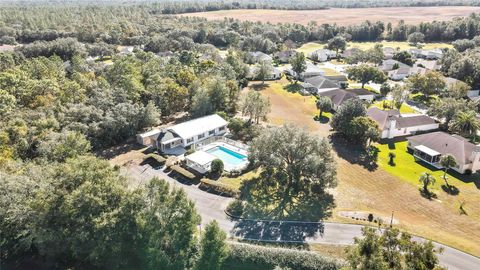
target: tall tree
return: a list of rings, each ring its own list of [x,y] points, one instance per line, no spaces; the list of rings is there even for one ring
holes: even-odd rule
[[[356,66],[350,67],[347,70],[348,77],[349,79],[357,81],[361,83],[361,87],[364,88],[365,84],[367,84],[371,82],[380,84],[385,82],[387,79],[386,75],[380,70],[378,68],[365,64],[361,64]]]
[[[295,73],[298,76],[295,76],[295,83],[297,83],[299,75],[305,71],[307,67],[304,53],[295,53],[295,55],[290,59],[290,63],[292,67],[292,69]]]
[[[261,168],[261,177],[255,180],[256,186],[261,190],[255,190],[256,193],[267,194],[273,204],[269,205],[268,209],[254,209],[255,213],[261,211],[270,218],[284,218],[307,215],[314,219],[327,215],[332,202],[326,189],[336,187],[336,174],[335,163],[331,151],[331,146],[325,138],[321,139],[294,125],[284,125],[284,126],[271,128],[266,130],[253,140],[250,148],[249,161],[254,168]],[[324,202],[320,205],[310,208],[309,198],[315,198],[316,202]]]
[[[264,84],[266,79],[267,79],[272,76],[271,75],[273,71],[273,67],[271,63],[267,61],[262,61],[257,65],[255,74],[257,79],[262,81],[262,85]]]
[[[419,32],[414,32],[410,34],[407,39],[409,43],[415,45],[413,46],[417,46],[419,42],[420,43],[424,42],[425,35],[423,33]]]
[[[428,189],[429,186],[433,186],[435,184],[436,180],[432,174],[428,172],[424,172],[420,177],[419,180],[420,182],[423,186],[423,193],[426,195],[430,195],[430,191]]]
[[[480,122],[477,118],[476,113],[475,111],[470,110],[468,111],[461,111],[455,114],[455,116],[451,123],[450,122],[449,128],[450,130],[458,132],[467,136],[471,136],[475,137],[478,130],[480,130]]]
[[[253,120],[258,124],[260,119],[264,119],[270,111],[270,102],[268,98],[262,96],[260,92],[253,91],[249,91],[244,97],[241,101],[240,108],[243,115],[249,115],[249,123]]]
[[[319,118],[323,117],[322,116],[322,113],[326,111],[327,112],[331,111],[333,107],[333,105],[332,100],[328,97],[324,96],[320,96],[316,102],[316,106],[318,110],[319,108]]]
[[[336,52],[337,58],[339,55],[339,51],[341,51],[345,50],[347,43],[345,38],[341,36],[336,36],[329,40],[328,39],[327,47],[328,49],[333,50]]]
[[[331,121],[331,125],[334,130],[338,133],[344,136],[348,139],[355,140],[354,135],[352,127],[352,121],[357,117],[366,116],[366,111],[365,106],[361,100],[357,99],[350,99],[345,102],[337,111],[332,117]]]
[[[405,102],[408,101],[410,93],[405,86],[395,85],[392,89],[390,93],[395,106],[399,111],[400,109]]]
[[[444,78],[439,72],[433,71],[428,71],[423,75],[419,74],[415,74],[411,76],[407,79],[407,85],[412,93],[422,93],[428,99],[432,95],[439,94],[445,89],[446,85]]]
[[[200,256],[195,267],[200,270],[207,269],[216,270],[220,270],[223,262],[227,257],[229,252],[227,244],[225,243],[226,237],[226,233],[221,230],[216,220],[214,220],[205,226],[205,231],[202,236],[200,243]]]

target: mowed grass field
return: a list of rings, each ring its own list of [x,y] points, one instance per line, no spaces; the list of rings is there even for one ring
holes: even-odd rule
[[[297,23],[305,25],[312,21],[316,22],[319,25],[325,23],[343,25],[347,25],[358,24],[366,20],[373,22],[378,21],[382,21],[386,23],[391,22],[395,24],[402,19],[408,24],[415,24],[428,21],[440,21],[451,20],[456,17],[467,16],[471,13],[476,12],[480,12],[480,7],[458,6],[449,6],[447,7],[397,7],[375,8],[352,8],[348,9],[342,8],[335,8],[320,10],[278,10],[252,9],[226,10],[206,12],[186,13],[178,16],[191,16],[202,17],[211,20],[222,20],[227,17],[237,19],[243,21],[258,21],[266,23]]]
[[[383,41],[379,42],[348,42],[347,48],[357,48],[365,50],[372,48],[377,44],[381,44],[385,47],[389,47],[402,50],[410,49],[411,48],[416,48],[407,42],[387,41]],[[300,47],[296,49],[298,52],[302,52],[308,54],[318,49],[324,48],[325,44],[313,42],[309,42],[304,44]],[[452,48],[453,46],[447,43],[423,43],[423,49],[447,48]]]
[[[457,248],[476,255],[480,255],[480,183],[466,182],[452,179],[451,184],[456,186],[461,192],[457,195],[447,195],[440,187],[443,181],[440,177],[433,190],[439,197],[435,200],[429,200],[422,197],[419,192],[420,184],[416,178],[424,171],[424,167],[412,161],[413,157],[407,155],[400,144],[396,147],[397,155],[397,168],[388,168],[388,146],[379,146],[378,168],[368,169],[355,159],[359,156],[348,145],[336,146],[338,185],[332,192],[335,197],[336,206],[331,221],[344,222],[360,222],[350,219],[339,217],[336,213],[340,211],[362,211],[383,217],[390,216],[394,211],[394,216],[400,223],[398,227],[411,233],[425,237]],[[322,137],[330,135],[329,125],[314,121],[314,116],[319,113],[315,106],[315,98],[303,96],[285,91],[284,87],[287,81],[267,82],[267,86],[260,90],[263,95],[269,97],[272,107],[268,120],[271,125],[280,125],[287,122],[295,123],[300,126],[306,127],[309,131]],[[459,207],[463,201],[467,215],[460,214]],[[442,174],[437,171],[435,175]]]

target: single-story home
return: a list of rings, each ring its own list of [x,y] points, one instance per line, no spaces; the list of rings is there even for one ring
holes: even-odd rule
[[[365,89],[335,89],[333,90],[319,91],[317,95],[323,96],[327,96],[332,100],[333,106],[333,110],[337,110],[343,103],[350,99],[357,98],[366,101],[371,102],[375,99],[375,94]]]
[[[278,60],[281,63],[287,63],[291,60],[289,59],[294,56],[297,52],[293,50],[288,50],[284,51],[281,51],[274,54],[274,58]]]
[[[200,173],[204,174],[210,171],[211,169],[211,164],[213,160],[218,159],[217,157],[208,153],[204,151],[197,151],[185,157],[186,165]]]
[[[416,66],[412,67],[407,67],[395,69],[388,72],[388,76],[391,80],[395,80],[397,81],[402,80],[410,76],[415,74],[419,74],[424,75],[428,70],[424,68]]]
[[[305,79],[304,82],[309,84],[314,87],[316,88],[315,94],[319,91],[331,90],[338,89],[339,85],[335,82],[330,80],[323,76],[313,76],[315,77],[310,77]]]
[[[443,56],[443,52],[442,49],[437,49],[425,50],[413,48],[408,50],[407,50],[412,56],[412,57],[416,58],[431,59],[429,60],[436,59],[434,60],[439,59]]]
[[[387,72],[395,69],[404,68],[409,68],[410,66],[396,60],[390,59],[386,59],[388,60],[383,60],[382,64],[380,67],[381,70],[385,72]]]
[[[472,143],[460,136],[456,135],[452,135],[441,131],[413,136],[408,138],[408,149],[413,152],[414,157],[419,160],[423,161],[441,170],[443,167],[440,163],[441,157],[448,154],[453,156],[456,161],[457,165],[451,169],[463,174],[469,172],[474,173],[480,171],[480,146]]]
[[[330,60],[328,59],[336,58],[336,52],[331,50],[325,49],[318,49],[308,54],[308,58],[320,62],[324,62]]]
[[[282,72],[277,68],[274,67],[274,68],[270,70],[270,72],[266,78],[264,79],[267,80],[276,80],[281,78],[281,76]],[[247,79],[256,79],[257,77],[257,73],[258,67],[254,66],[250,66],[249,73],[247,76]]]
[[[315,64],[307,62],[307,67],[305,71],[304,72],[300,74],[300,79],[306,80],[305,79],[317,76],[324,76],[325,72],[317,66]]]
[[[137,142],[138,143],[144,146],[153,146],[156,144],[156,140],[161,132],[161,130],[159,129],[154,129],[140,134],[137,134],[136,138]]]
[[[268,62],[272,62],[273,60],[273,58],[271,56],[260,51],[255,51],[257,52],[248,52],[246,58],[247,56],[247,63],[259,63],[264,61]]]
[[[382,110],[376,107],[370,107],[367,111],[367,116],[373,120],[377,122],[380,130],[380,138],[385,139],[392,139],[392,138],[410,135],[420,132],[435,130],[439,128],[439,124],[432,118],[425,115],[401,115],[399,111],[395,109],[389,110]]]
[[[438,63],[438,60],[431,60],[419,59],[415,62],[415,66],[421,67],[425,68],[429,70],[440,70],[441,66],[442,65]]]
[[[340,75],[325,75],[324,77],[327,79],[336,83],[345,82],[349,81],[348,80],[347,76],[342,74],[338,74]]]
[[[202,117],[181,123],[160,131],[156,139],[156,148],[161,152],[166,154],[181,155],[185,153],[185,148],[194,144],[215,136],[222,136],[226,134],[228,130],[227,128],[228,122],[217,114],[214,114]]]

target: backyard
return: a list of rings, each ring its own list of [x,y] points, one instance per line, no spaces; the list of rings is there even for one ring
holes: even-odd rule
[[[418,113],[418,112],[408,105],[404,103],[403,103],[399,110],[401,114],[413,114]],[[388,100],[384,100],[386,101],[378,101],[373,103],[372,106],[374,106],[381,109],[384,109],[384,102],[387,107],[387,108],[391,108],[394,106],[391,106],[392,101]]]
[[[439,171],[433,173],[438,181],[433,190],[439,197],[435,200],[429,200],[422,197],[419,191],[418,175],[429,169],[416,163],[410,155],[403,150],[405,143],[398,143],[395,149],[397,156],[396,162],[398,166],[392,167],[388,165],[388,145],[376,145],[379,149],[377,168],[366,167],[359,159],[360,154],[349,145],[336,145],[338,185],[332,192],[335,197],[336,206],[331,221],[361,223],[365,222],[338,216],[340,211],[361,211],[379,216],[390,216],[393,210],[395,218],[399,221],[399,227],[415,234],[447,244],[476,255],[480,255],[480,206],[476,202],[480,201],[480,183],[469,182],[465,180],[455,179],[451,176],[451,184],[456,186],[461,192],[457,195],[447,195],[440,187],[444,181],[438,176],[443,174]],[[284,86],[288,81],[270,82],[261,92],[270,98],[272,108],[267,121],[273,125],[280,125],[286,122],[292,122],[308,128],[311,132],[320,136],[330,136],[330,126],[314,121],[314,116],[319,113],[315,106],[315,98],[288,92],[284,90]],[[462,201],[467,215],[461,215],[459,208]]]

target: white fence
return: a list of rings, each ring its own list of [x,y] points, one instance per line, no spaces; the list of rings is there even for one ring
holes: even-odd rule
[[[214,136],[197,143],[196,143],[192,145],[193,149],[197,150],[202,148],[209,144],[216,142],[224,142],[231,145],[244,150],[248,150],[249,146],[240,142],[227,138],[223,136]]]

